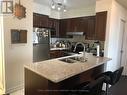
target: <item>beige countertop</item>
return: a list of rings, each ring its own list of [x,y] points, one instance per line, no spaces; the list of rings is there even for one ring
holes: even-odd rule
[[[86,62],[80,63],[82,62],[76,62],[72,64],[60,61],[59,59],[63,59],[61,58],[55,59],[39,62],[27,65],[25,65],[25,69],[26,68],[38,74],[55,83],[57,83],[71,77],[86,71],[93,68],[103,64],[106,63],[111,60],[110,58],[102,57],[97,57],[90,54],[87,54],[88,61]],[[81,53],[80,55],[78,54],[72,56],[81,56]],[[69,57],[71,57],[70,55]]]

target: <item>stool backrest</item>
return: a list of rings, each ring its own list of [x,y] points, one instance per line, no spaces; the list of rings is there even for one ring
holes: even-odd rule
[[[120,67],[119,69],[113,72],[112,77],[112,85],[113,85],[118,82],[122,74],[124,67]]]
[[[88,85],[89,87],[90,93],[91,91],[90,95],[101,95],[103,83],[104,83],[104,77],[99,77],[99,78],[92,82]]]

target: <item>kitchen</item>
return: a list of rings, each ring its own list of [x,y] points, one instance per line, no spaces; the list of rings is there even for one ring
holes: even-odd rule
[[[99,16],[99,13],[104,16],[101,18],[105,17],[105,15],[100,13],[107,11],[107,13],[110,13],[111,10],[107,8],[107,6],[101,7],[99,9],[100,3],[104,3],[111,7],[113,5],[110,5],[108,1],[107,3],[105,0],[94,2],[94,6],[89,8],[86,9],[88,10],[82,9],[85,11],[79,10],[81,11],[75,10],[77,9],[70,11],[73,12],[69,14],[69,9],[65,14],[52,11],[52,13],[49,8],[47,8],[45,3],[41,2],[34,1],[35,4],[32,3],[32,1],[27,1],[23,0],[22,2],[21,0],[21,4],[25,6],[27,10],[26,13],[27,15],[25,19],[18,20],[12,16],[5,16],[4,19],[4,26],[9,26],[4,28],[5,31],[10,31],[10,29],[18,29],[26,29],[28,30],[27,43],[23,44],[11,44],[10,37],[11,37],[10,33],[6,32],[5,33],[4,35],[8,36],[10,38],[5,37],[5,58],[6,62],[11,64],[6,65],[6,89],[8,93],[11,92],[15,91],[21,89],[24,84],[22,82],[24,78],[23,75],[23,65],[31,65],[28,63],[33,63],[33,37],[33,24],[36,24],[35,26],[36,27],[38,26],[37,23],[33,23],[34,16],[33,15],[39,16],[40,18],[44,16],[46,16],[47,17],[43,20],[51,19],[50,23],[55,23],[55,28],[57,27],[56,31],[52,32],[50,41],[52,45],[49,46],[51,46],[50,57],[52,54],[52,59],[57,58],[62,56],[64,55],[60,52],[63,51],[69,52],[66,50],[60,50],[65,48],[66,46],[65,45],[55,44],[53,43],[59,43],[57,42],[62,41],[64,43],[63,41],[71,42],[75,47],[76,42],[83,42],[88,45],[88,42],[91,49],[92,45],[94,49],[94,51],[89,49],[86,44],[86,49],[89,52],[95,52],[96,54],[96,45],[94,47],[93,45],[95,41],[98,45],[98,40],[102,40],[100,41],[99,42],[101,49],[102,47],[102,52],[104,52],[105,53],[101,55],[104,55],[108,57],[114,59],[107,63],[110,71],[113,66],[114,70],[118,67],[110,64],[115,64],[116,60],[115,61],[116,57],[111,54],[110,56],[110,54],[116,45],[112,48],[112,47],[108,47],[108,45],[110,46],[111,43],[116,44],[112,41],[108,42],[108,40],[112,38],[113,40],[111,33],[109,37],[105,35],[109,35],[107,31],[109,31],[109,24],[106,25],[106,22],[109,23],[110,14],[108,14],[107,15],[107,21],[99,23],[105,23],[103,24],[99,24],[99,26],[95,26],[97,25],[95,21],[97,16]],[[68,36],[69,32],[85,32],[82,36],[78,36],[74,34],[69,35]],[[8,72],[13,72],[14,76],[10,78],[10,73]],[[22,67],[15,70],[11,69],[14,67]],[[82,27],[82,23],[84,27],[84,23],[85,24],[87,28],[84,29]],[[106,30],[101,35],[101,33],[103,29]],[[94,31],[97,33],[93,33],[93,30],[95,30],[98,29],[98,31]],[[64,28],[64,32],[58,31],[62,29],[63,30]],[[52,26],[52,25],[47,28],[51,27],[52,30],[54,30]],[[14,24],[10,23],[7,21],[14,22]],[[100,26],[103,27],[101,31]],[[71,23],[71,26],[69,26],[69,23]],[[81,25],[76,24],[81,23]],[[56,26],[59,24],[61,26]],[[73,50],[69,50],[70,53],[70,51],[74,51]],[[71,27],[72,28],[67,28],[67,27]],[[95,13],[95,9],[96,7],[96,11]],[[16,81],[15,83],[12,81]],[[112,4],[114,4],[117,2],[113,1],[116,2]],[[88,31],[90,31],[91,32],[86,32]],[[14,87],[18,86],[17,87],[17,88]],[[74,35],[73,37],[71,36]],[[54,50],[57,49],[59,50]],[[11,55],[13,56],[8,56]]]
[[[95,13],[95,11],[96,10],[92,10],[92,12],[88,14],[86,13],[83,14],[87,16],[78,15],[80,16],[73,15],[69,17],[62,17],[64,15],[69,14],[65,12],[61,15],[61,17],[62,19],[57,18],[53,18],[49,16],[44,14],[34,13],[33,16],[33,26],[35,31],[34,32],[35,36],[34,34],[35,37],[38,30],[39,32],[39,29],[37,30],[38,27],[42,27],[48,30],[49,30],[50,35],[49,33],[50,51],[50,57],[55,58],[62,56],[64,56],[62,49],[62,47],[64,51],[67,47],[71,53],[72,52],[74,51],[70,48],[74,48],[76,42],[85,42],[87,47],[86,49],[90,52],[91,51],[93,51],[95,54],[96,56],[96,43],[93,42],[98,42],[99,45],[100,43],[101,51],[102,53],[104,50],[104,44],[106,28],[107,11]],[[93,8],[94,9],[95,5],[95,1],[93,0],[91,0],[89,4],[89,1],[85,6],[87,7],[89,6]],[[68,9],[70,12],[71,15],[71,11],[75,9],[75,7],[77,7],[78,6],[71,5],[72,8]],[[35,45],[37,41],[33,41],[35,42],[34,47],[36,47]],[[38,56],[42,54],[39,54],[40,51],[38,51]],[[101,53],[102,56],[105,54]],[[39,1],[34,1],[38,3]],[[45,3],[46,2],[42,2],[40,3]],[[81,8],[83,7],[80,4]],[[49,6],[49,2],[47,5]],[[55,10],[51,10],[51,12],[53,11]],[[45,6],[43,4],[41,5]],[[43,6],[39,7],[42,8],[42,7]],[[35,12],[37,10],[36,8]],[[101,28],[98,27],[101,26]],[[43,38],[42,42],[44,40]],[[47,48],[49,48],[48,45]],[[44,50],[45,52],[47,51],[45,50]],[[47,55],[46,55],[44,56],[49,56]],[[104,23],[102,24],[99,23]],[[84,6],[84,4],[82,5]],[[49,52],[48,50],[47,52]],[[85,7],[84,8],[85,10]],[[100,18],[101,17],[103,18]],[[41,31],[41,28],[40,29]],[[47,40],[48,42],[48,39]],[[35,50],[36,52],[36,49]],[[42,51],[43,53],[43,50]]]

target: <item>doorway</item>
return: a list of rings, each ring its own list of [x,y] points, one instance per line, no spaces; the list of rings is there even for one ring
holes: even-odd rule
[[[119,65],[124,67],[123,75],[127,75],[127,33],[125,32],[126,26],[126,21],[121,19],[120,22],[120,36],[119,47],[119,51],[118,55],[119,59],[118,60],[120,61],[117,61],[121,64]]]

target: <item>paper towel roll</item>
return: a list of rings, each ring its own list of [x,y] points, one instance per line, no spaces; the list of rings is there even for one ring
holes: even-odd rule
[[[97,56],[100,56],[100,47],[101,46],[97,45]]]

